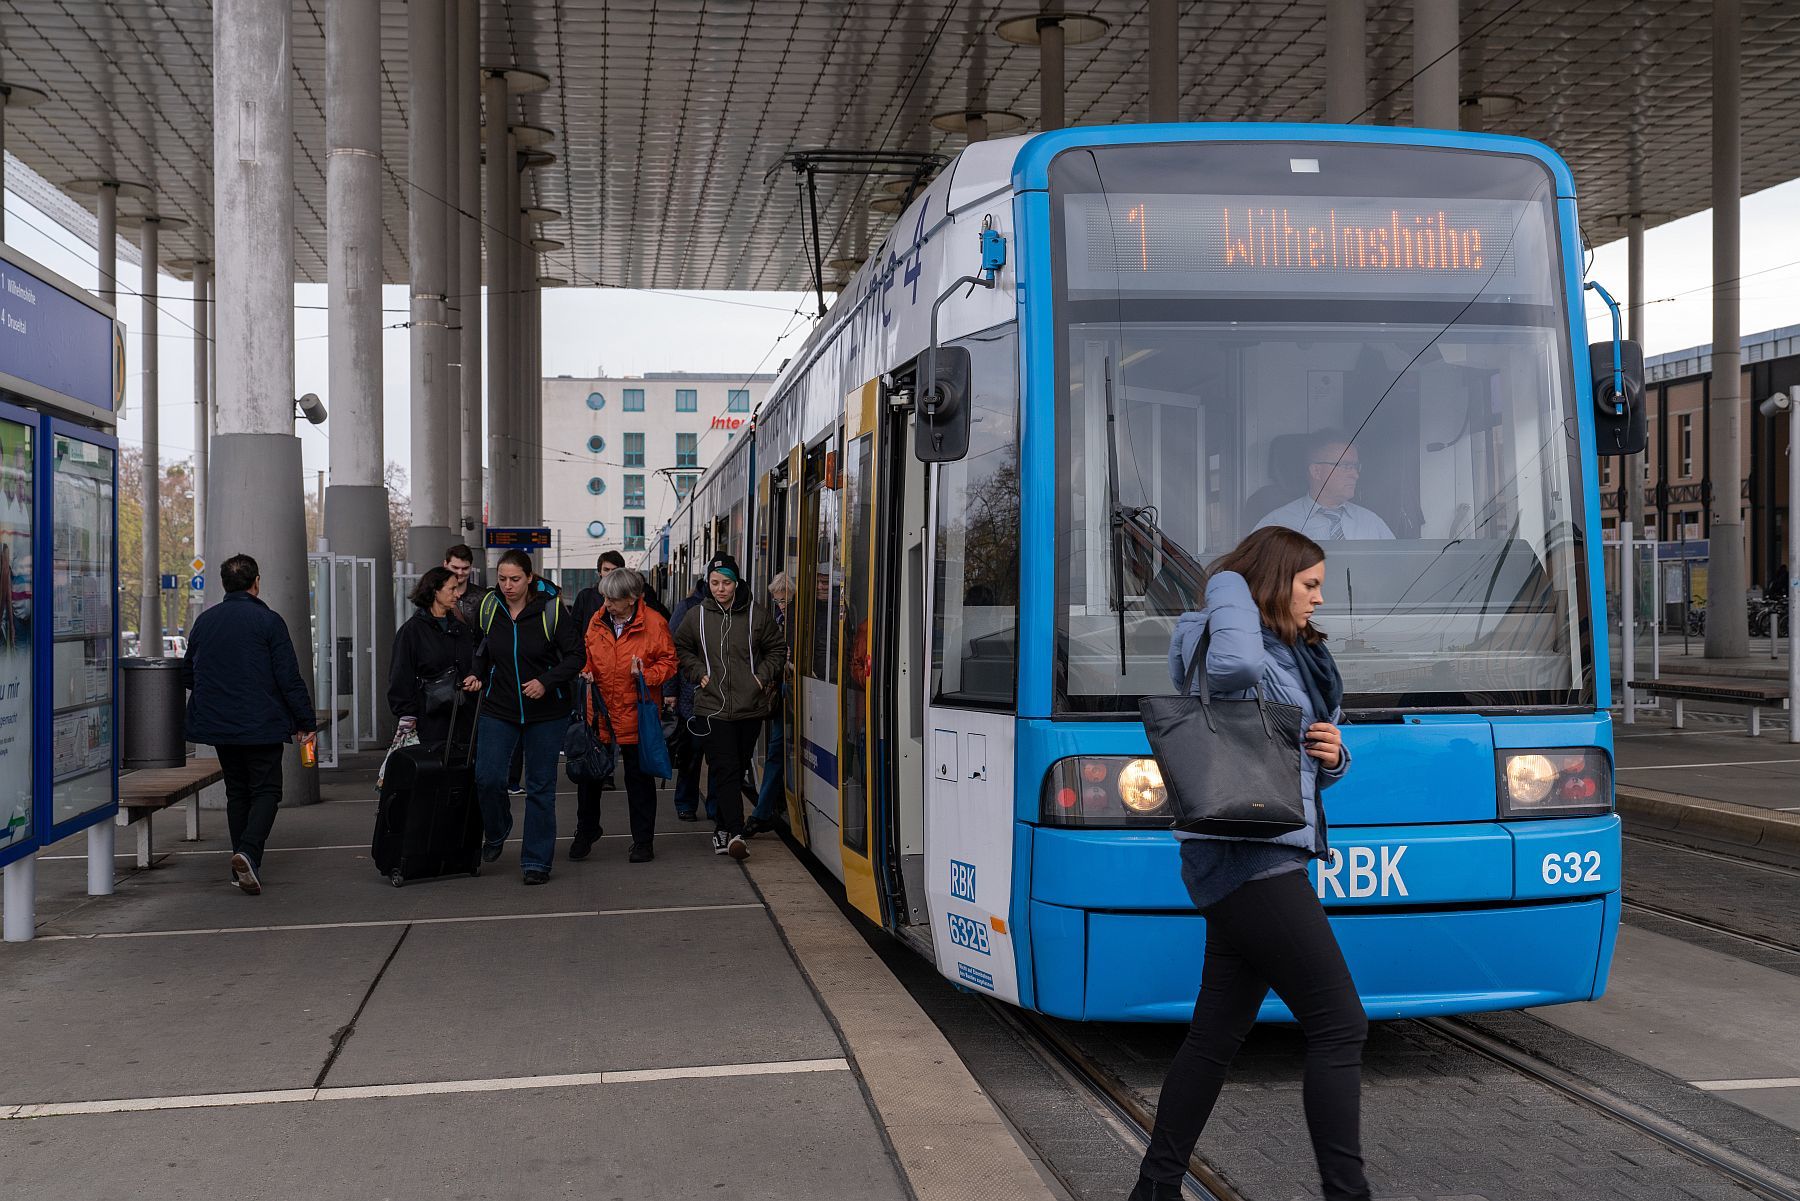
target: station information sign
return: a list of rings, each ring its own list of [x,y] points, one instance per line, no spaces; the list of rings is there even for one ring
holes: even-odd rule
[[[486,532],[486,548],[499,550],[519,549],[528,551],[552,547],[552,533],[548,527],[491,527]]]
[[[116,412],[116,385],[124,379],[113,317],[77,295],[79,290],[63,283],[54,274],[7,249],[0,253],[0,389],[62,406],[72,399],[107,414]]]

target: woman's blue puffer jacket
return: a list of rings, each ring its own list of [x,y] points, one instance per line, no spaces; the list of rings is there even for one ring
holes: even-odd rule
[[[1316,715],[1291,649],[1274,637],[1266,637],[1260,615],[1245,578],[1233,571],[1213,574],[1206,585],[1206,609],[1181,616],[1171,641],[1169,670],[1176,692],[1184,689],[1189,665],[1209,624],[1213,632],[1206,668],[1214,699],[1248,699],[1254,685],[1260,682],[1264,698],[1297,706],[1301,711],[1302,732],[1317,720],[1339,722],[1342,710],[1326,716]],[[1308,826],[1273,839],[1242,840],[1294,846],[1322,858],[1326,853],[1325,821],[1318,790],[1342,777],[1351,760],[1346,748],[1336,769],[1325,769],[1316,759],[1302,753],[1300,783]],[[1178,839],[1221,837],[1177,831]],[[1198,677],[1191,692],[1198,696]]]

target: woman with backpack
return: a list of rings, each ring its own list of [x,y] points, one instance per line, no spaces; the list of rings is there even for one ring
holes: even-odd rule
[[[1204,611],[1182,615],[1172,640],[1168,666],[1177,691],[1186,691],[1193,657],[1205,649],[1204,671],[1215,698],[1248,698],[1258,686],[1264,698],[1300,709],[1300,786],[1306,826],[1272,839],[1241,839],[1179,831],[1182,882],[1207,923],[1202,982],[1190,1028],[1166,1075],[1148,1148],[1130,1201],[1178,1201],[1190,1157],[1222,1088],[1226,1072],[1271,988],[1286,1005],[1307,1037],[1302,1103],[1326,1201],[1369,1201],[1360,1142],[1360,1068],[1368,1021],[1348,968],[1305,867],[1327,853],[1322,789],[1344,776],[1350,761],[1337,726],[1344,685],[1321,632],[1310,619],[1322,599],[1326,554],[1314,540],[1283,526],[1259,528],[1212,567]]]
[[[757,734],[778,690],[786,660],[786,643],[779,624],[767,606],[758,607],[740,582],[741,572],[734,557],[723,553],[709,561],[706,578],[709,595],[686,615],[674,639],[682,674],[697,687],[689,728],[703,740],[707,770],[708,807],[714,812],[713,852],[741,860],[749,855],[744,835],[742,780],[755,755]]]
[[[497,861],[513,826],[506,781],[515,747],[523,744],[526,788],[525,825],[520,860],[525,885],[539,885],[548,881],[556,840],[555,797],[558,762],[573,706],[572,683],[584,660],[577,623],[565,611],[554,586],[536,579],[528,554],[510,549],[499,559],[496,587],[483,594],[476,609],[481,641],[475,670],[483,685],[476,754],[476,782],[484,824],[483,861]]]

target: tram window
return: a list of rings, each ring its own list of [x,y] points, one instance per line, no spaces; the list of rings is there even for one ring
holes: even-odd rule
[[[953,343],[970,350],[974,405],[968,456],[941,468],[935,527],[935,617],[932,635],[932,671],[934,704],[1011,708],[1015,695],[1019,585],[1018,540],[1020,504],[1016,327],[1008,325]]]
[[[838,533],[838,492],[826,484],[824,465],[829,443],[809,454],[807,474],[808,489],[803,502],[803,536],[809,544],[806,568],[812,582],[802,581],[797,603],[811,603],[810,644],[804,656],[804,672],[808,677],[835,685],[839,679],[834,634],[839,596],[841,590]]]

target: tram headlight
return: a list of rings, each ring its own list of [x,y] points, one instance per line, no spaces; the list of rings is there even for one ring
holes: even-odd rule
[[[1600,748],[1560,748],[1501,751],[1498,756],[1499,814],[1504,818],[1519,818],[1587,815],[1610,812],[1613,806],[1612,768],[1609,757]]]
[[[1105,756],[1083,756],[1060,760],[1046,773],[1039,818],[1046,824],[1098,828],[1167,827],[1169,823],[1167,791],[1155,759]]]
[[[1167,793],[1158,763],[1153,759],[1136,759],[1127,763],[1120,771],[1118,779],[1118,795],[1125,807],[1135,813],[1149,814],[1163,809],[1167,801]]]

